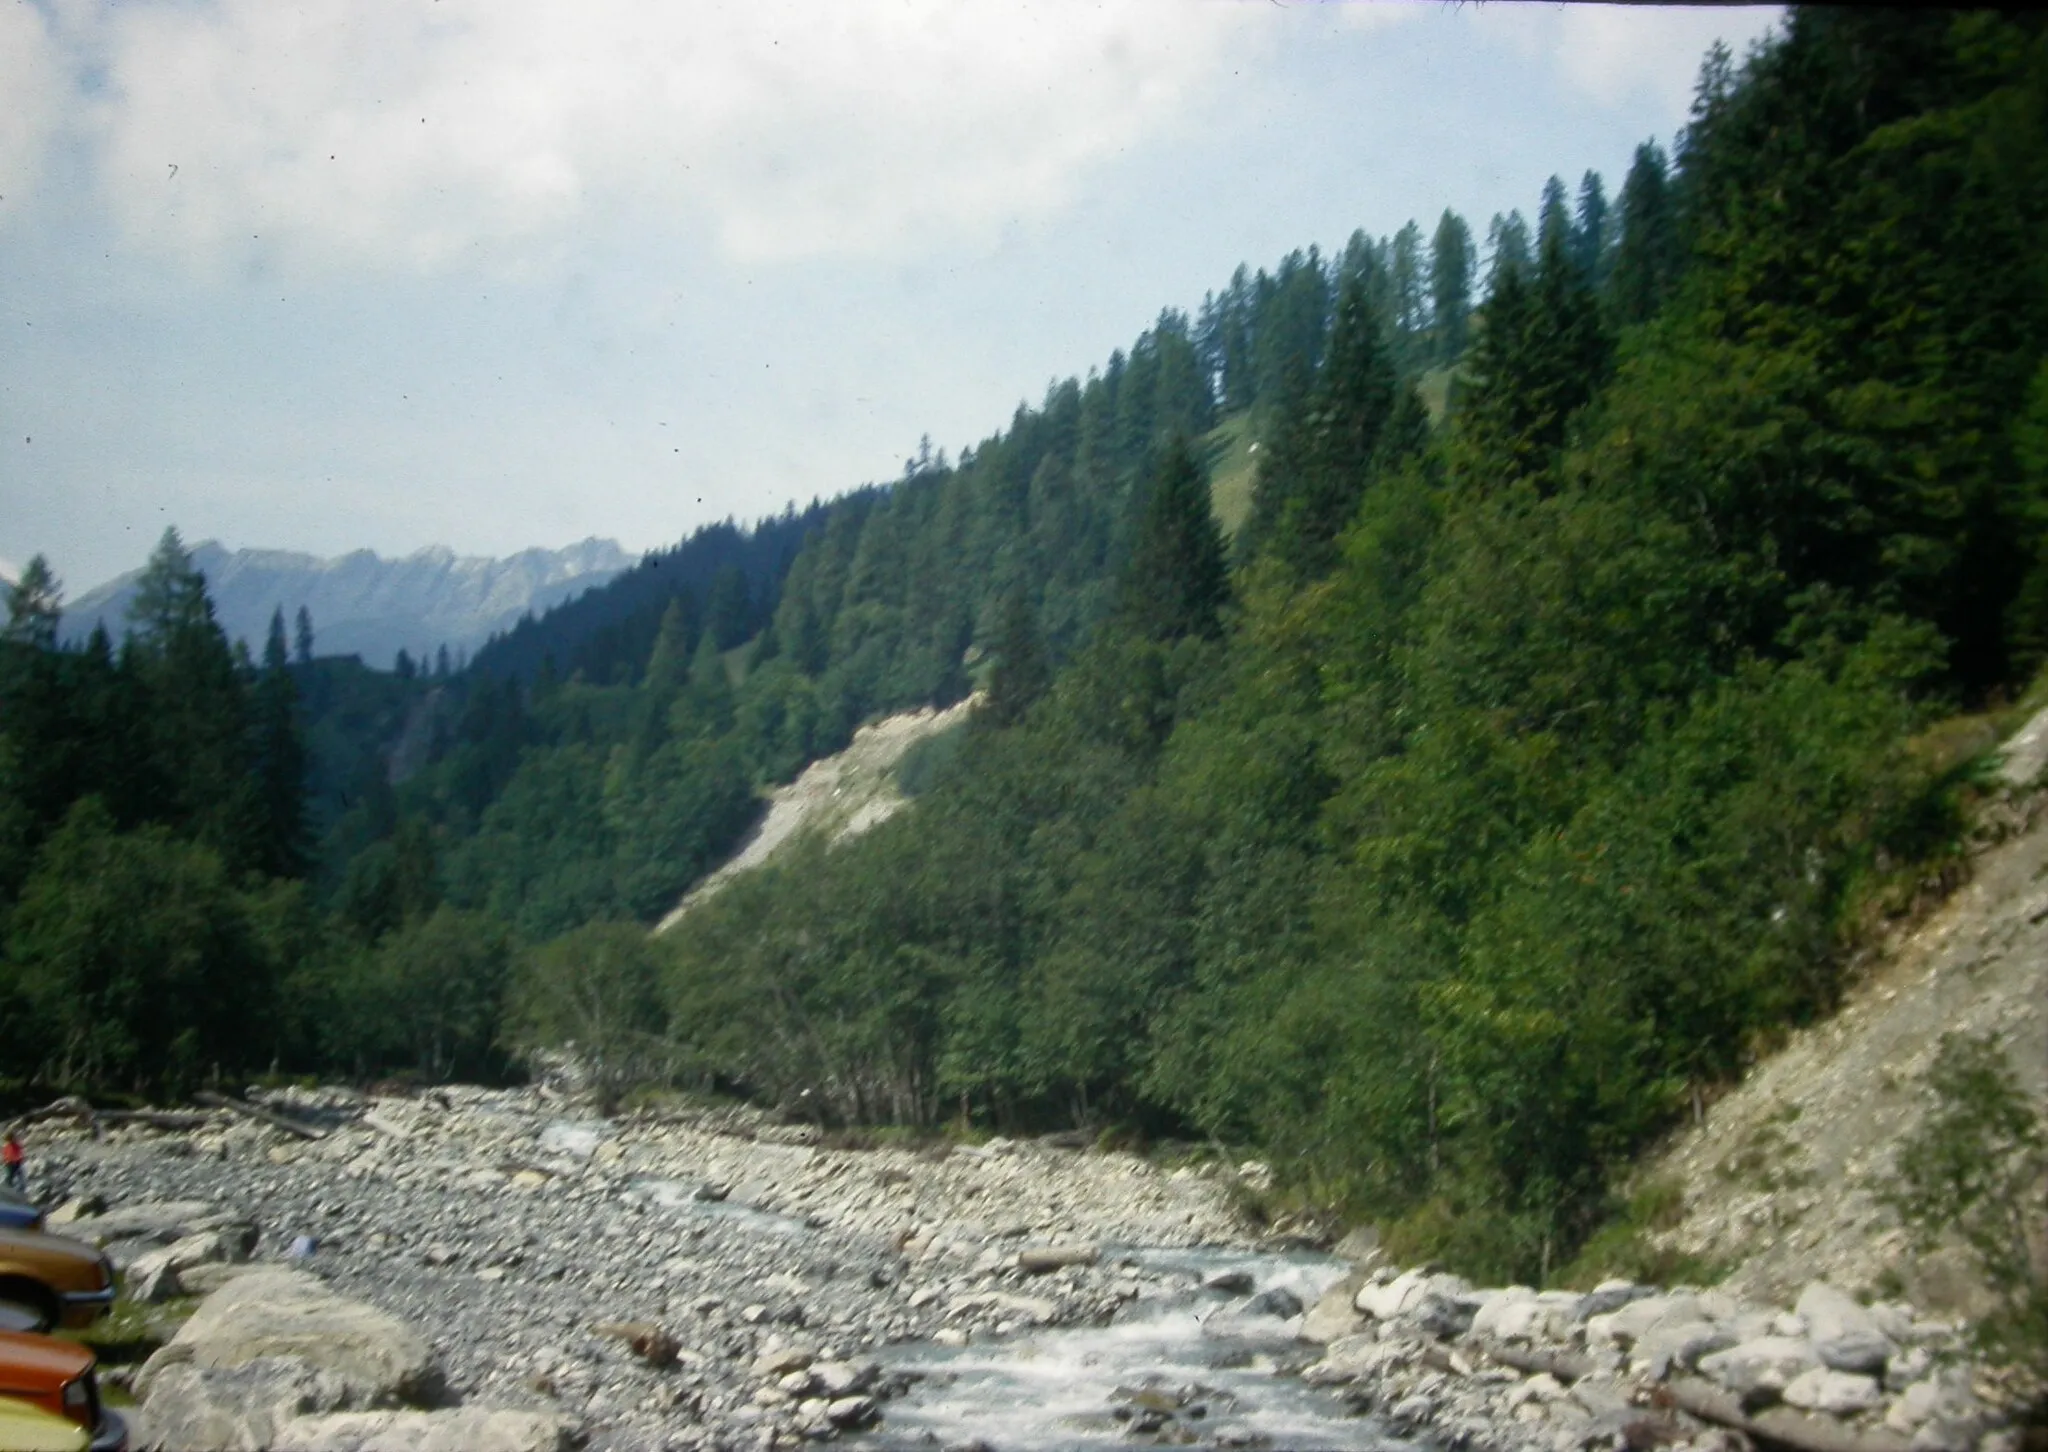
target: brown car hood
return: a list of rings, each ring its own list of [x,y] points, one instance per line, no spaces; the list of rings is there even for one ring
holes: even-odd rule
[[[40,1335],[0,1331],[0,1394],[45,1395],[80,1375],[94,1364],[94,1353],[77,1344]]]

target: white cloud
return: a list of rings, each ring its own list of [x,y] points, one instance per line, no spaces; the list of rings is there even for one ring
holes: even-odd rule
[[[598,211],[708,228],[728,254],[744,260],[910,255],[1059,209],[1089,169],[1167,130],[1247,33],[1250,7],[1165,0],[975,0],[751,0],[650,6],[630,0],[306,0],[120,4],[90,11],[71,36],[83,62],[104,67],[105,88],[72,102],[89,112],[107,202],[132,240],[206,262],[235,259],[252,247],[299,262],[433,268],[477,253],[544,248],[565,224]]]
[[[59,119],[65,88],[57,50],[41,11],[24,0],[0,0],[0,187],[0,226],[17,213],[36,182]]]
[[[1605,106],[1618,106],[1640,97],[1682,102],[1690,96],[1704,54],[1717,38],[1727,44],[1739,62],[1752,40],[1766,32],[1783,14],[1781,7],[1659,6],[1629,4],[1513,5],[1481,7],[1477,20],[1507,36],[1524,54],[1549,56],[1568,82]]]

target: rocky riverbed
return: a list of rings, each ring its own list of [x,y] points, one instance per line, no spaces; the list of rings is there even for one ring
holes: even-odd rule
[[[1958,1326],[1813,1285],[1791,1306],[1750,1306],[1718,1293],[1611,1284],[1589,1294],[1474,1288],[1454,1277],[1387,1266],[1368,1237],[1352,1236],[1331,1256],[1255,1240],[1230,1211],[1233,1172],[1219,1166],[1164,1171],[1135,1157],[1029,1143],[853,1150],[820,1145],[814,1132],[727,1108],[599,1121],[549,1091],[453,1088],[373,1100],[341,1090],[268,1094],[263,1104],[317,1131],[317,1139],[219,1113],[187,1127],[37,1127],[34,1187],[61,1208],[51,1227],[107,1245],[137,1298],[212,1297],[140,1373],[113,1367],[141,1396],[137,1445],[344,1452],[773,1447],[857,1435],[891,1447],[1026,1449],[1119,1443],[1384,1450],[1412,1443],[1500,1452],[1670,1447],[1732,1452],[1752,1444],[1808,1452],[2018,1452],[2018,1386],[1969,1364]]]

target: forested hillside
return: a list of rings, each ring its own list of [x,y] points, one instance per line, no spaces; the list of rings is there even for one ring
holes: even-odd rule
[[[270,1067],[436,1076],[505,1073],[518,1051],[572,1039],[614,1076],[730,1088],[847,1120],[1129,1127],[1259,1149],[1301,1193],[1401,1223],[1400,1235],[1488,1276],[1545,1276],[1590,1232],[1627,1157],[1779,1026],[1826,1010],[1856,927],[1953,839],[1958,786],[1914,733],[1938,715],[2024,684],[2048,648],[2048,277],[2036,243],[2048,204],[2048,40],[2024,18],[1804,10],[1744,65],[1713,54],[1676,152],[1645,142],[1612,202],[1596,174],[1491,223],[1483,248],[1456,215],[1236,275],[1191,316],[1173,311],[1097,372],[1061,382],[955,461],[923,450],[898,479],[744,530],[720,525],[492,644],[463,672],[394,678],[288,653],[280,620],[262,666],[233,657],[175,535],[160,548],[129,641],[56,649],[47,569],[14,590],[0,677],[0,990],[15,1033],[0,1071],[26,1083],[153,1089]],[[787,779],[880,711],[960,700],[978,679],[990,697],[915,809],[837,850],[814,849],[733,885],[656,942],[647,924],[744,832],[763,784]],[[1250,483],[1231,537],[1211,499]]]

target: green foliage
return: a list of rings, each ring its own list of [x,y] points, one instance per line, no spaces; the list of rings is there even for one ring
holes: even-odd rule
[[[675,1071],[677,1052],[668,1035],[661,985],[662,953],[657,945],[637,923],[592,923],[519,955],[505,1019],[508,1046],[529,1058],[542,1049],[570,1050],[597,1090],[607,1113],[635,1086],[665,1083]]]
[[[1968,1248],[2001,1305],[1979,1328],[1987,1344],[2020,1364],[2038,1365],[2048,1346],[2048,1271],[2032,1242],[2048,1214],[2048,1125],[2018,1083],[2006,1055],[1993,1036],[1944,1035],[1924,1085],[1933,1102],[1928,1114],[1895,1150],[1893,1173],[1881,1193],[1925,1250],[1954,1235]]]
[[[10,1039],[11,1069],[66,1086],[117,1085],[132,1092],[183,1092],[220,1072],[266,1063],[280,1047],[273,996],[277,965],[264,957],[247,896],[238,892],[219,858],[206,847],[177,840],[157,826],[123,834],[97,798],[82,800],[43,845],[10,918],[4,973],[6,990],[23,1009]]]

